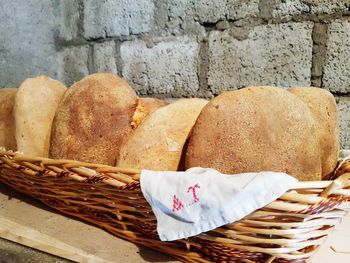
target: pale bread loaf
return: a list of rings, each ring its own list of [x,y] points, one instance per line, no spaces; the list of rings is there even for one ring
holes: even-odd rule
[[[123,167],[127,167],[143,169],[162,170],[169,170],[176,171],[179,165],[184,145],[195,122],[199,113],[208,102],[203,99],[180,99],[174,103],[160,108],[148,117],[144,122],[132,135],[121,148],[119,161],[117,165]]]
[[[58,104],[67,88],[60,82],[45,76],[38,76],[38,77],[26,79],[20,85],[16,94],[14,111],[16,127],[16,134],[17,150],[27,155],[47,157],[49,149],[52,123]]]

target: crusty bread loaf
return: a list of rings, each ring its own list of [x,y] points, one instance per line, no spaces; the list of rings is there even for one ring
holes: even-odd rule
[[[169,170],[176,171],[179,165],[183,148],[190,131],[196,120],[198,115],[208,101],[201,99],[181,99],[172,104],[163,107],[157,110],[145,120],[143,124],[135,131],[121,148],[119,161],[117,165],[123,167],[129,167],[142,169],[163,170]]]
[[[185,162],[187,168],[198,166],[214,168],[222,172],[230,174],[246,172],[265,171],[271,171],[286,172],[296,177],[300,180],[321,180],[321,164],[319,138],[314,135],[316,131],[316,122],[312,113],[306,105],[294,95],[282,89],[273,87],[249,87],[235,91],[225,92],[215,98],[205,106],[199,116],[190,136]]]
[[[339,154],[339,128],[338,123],[336,103],[335,99],[331,93],[324,89],[312,87],[305,88],[301,87],[294,87],[287,90],[295,95],[305,103],[310,109],[314,115],[317,123],[316,135],[320,138],[321,149],[322,151],[321,155],[322,163],[322,176],[325,177],[332,173],[336,166]]]
[[[50,157],[57,159],[70,159],[111,165],[115,165],[121,144],[142,121],[147,113],[133,89],[129,86],[127,82],[113,74],[107,73],[96,73],[88,76],[77,82],[67,90],[57,110],[52,129],[52,137],[50,151]]]
[[[141,100],[144,104],[147,109],[148,109],[149,113],[150,114],[151,114],[158,109],[169,104],[169,103],[163,100],[155,98],[141,98]]]
[[[26,79],[20,85],[16,94],[14,111],[16,127],[16,133],[15,133],[18,151],[22,152],[27,155],[47,157],[50,143],[51,127],[57,106],[67,88],[61,83],[46,76],[38,76],[38,77]]]
[[[8,150],[16,150],[15,129],[15,121],[13,113],[13,110],[17,89],[13,88],[1,88],[0,91],[0,146]]]

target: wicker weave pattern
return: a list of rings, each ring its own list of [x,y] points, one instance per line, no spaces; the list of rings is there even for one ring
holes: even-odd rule
[[[335,181],[301,182],[292,190],[285,194],[279,199],[239,221],[191,238],[174,242],[161,242],[158,238],[156,230],[156,219],[150,207],[141,192],[139,181],[139,170],[131,169],[125,169],[107,166],[66,160],[56,160],[27,157],[10,152],[0,151],[0,180],[18,191],[28,194],[48,205],[62,212],[95,224],[117,236],[171,255],[185,262],[207,262],[214,261],[237,262],[304,262],[315,252],[345,213],[339,206],[350,200],[350,162],[346,162],[337,172],[338,177]]]

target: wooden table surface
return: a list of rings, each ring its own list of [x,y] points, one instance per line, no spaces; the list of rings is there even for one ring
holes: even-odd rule
[[[178,262],[173,259],[165,255],[131,243],[115,237],[104,231],[96,227],[65,216],[50,209],[29,197],[17,193],[0,183],[0,221],[13,224],[13,228],[32,237],[38,236],[56,244],[57,248],[54,252],[62,253],[63,249],[84,257],[93,257],[89,262]],[[350,262],[350,215],[347,215],[326,242],[312,259],[312,263],[345,262]],[[40,248],[47,249],[43,244],[34,240],[34,245]],[[0,249],[0,257],[2,260],[6,251]],[[2,236],[6,235],[10,236],[14,233],[2,233]],[[23,243],[24,238],[17,241]],[[32,242],[27,240],[28,244]]]

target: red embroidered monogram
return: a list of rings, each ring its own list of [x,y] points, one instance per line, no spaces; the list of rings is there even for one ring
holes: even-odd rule
[[[176,195],[174,195],[173,200],[173,207],[172,211],[175,212],[181,210],[184,206],[180,200],[178,199]]]
[[[197,184],[196,184],[193,186],[188,187],[187,192],[187,193],[191,192],[193,196],[193,202],[190,203],[186,205],[186,207],[190,206],[198,202],[199,200],[196,190],[197,188],[200,189],[200,186]],[[173,197],[173,207],[172,211],[175,212],[179,211],[185,207],[179,198],[175,195]]]
[[[195,186],[190,186],[187,191],[187,193],[192,190],[194,200],[194,204],[195,203],[199,201],[199,199],[196,194],[196,188],[200,188],[201,187],[197,184],[193,185]]]

